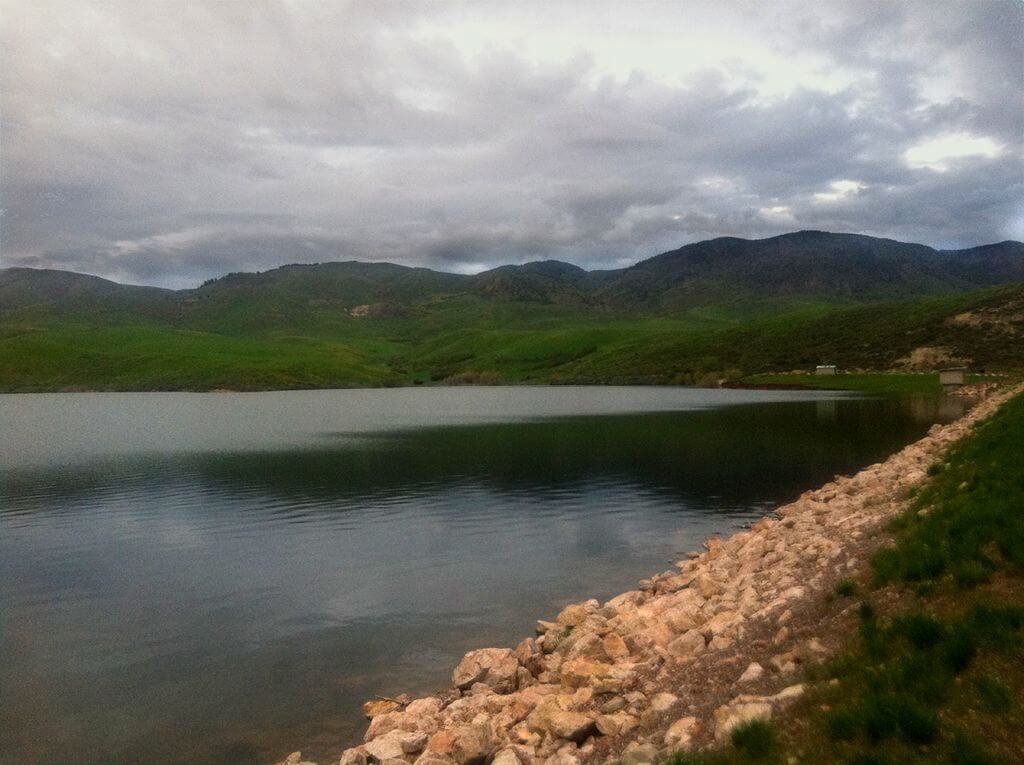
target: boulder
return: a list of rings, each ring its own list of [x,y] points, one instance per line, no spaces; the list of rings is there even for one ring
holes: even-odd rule
[[[563,696],[551,696],[542,700],[530,714],[526,721],[528,728],[541,733],[547,732],[558,738],[581,743],[587,736],[597,731],[595,719],[588,715],[567,709],[571,701],[571,697]]]
[[[402,731],[394,730],[377,737],[365,743],[364,747],[371,761],[379,763],[389,759],[403,759],[405,754],[401,741],[409,734]]]
[[[441,699],[434,697],[426,697],[410,702],[404,711],[404,718],[413,729],[432,732],[439,727],[437,719],[442,707]]]
[[[386,734],[401,727],[405,720],[404,714],[398,711],[394,711],[376,715],[372,720],[365,734],[364,741],[369,741],[373,739]]]
[[[527,638],[520,642],[514,651],[514,655],[518,662],[531,674],[535,676],[544,670],[543,661],[543,656],[536,642],[533,638]]]
[[[560,669],[561,679],[564,684],[570,687],[577,687],[585,685],[593,685],[596,679],[607,676],[611,668],[609,664],[592,660],[588,658],[582,657],[563,662]]]
[[[771,697],[771,700],[777,703],[789,703],[801,697],[806,689],[804,684],[797,684],[786,688]]]
[[[616,611],[631,610],[635,608],[645,601],[645,596],[642,592],[634,590],[625,592],[613,598],[606,603],[606,608]]]
[[[587,633],[580,636],[572,642],[571,646],[565,654],[567,659],[573,659],[583,657],[593,659],[596,661],[605,661],[608,657],[604,647],[603,640],[594,633]]]
[[[492,761],[491,765],[524,765],[512,747],[506,747],[498,752]]]
[[[650,701],[649,708],[654,712],[660,714],[667,711],[678,702],[678,697],[673,694],[666,692],[662,692],[654,695]]]
[[[707,648],[714,651],[723,650],[732,646],[734,641],[730,638],[720,634],[713,637],[712,640],[708,643]]]
[[[705,649],[705,638],[701,631],[697,629],[691,629],[668,644],[667,650],[670,655],[681,657],[693,656],[703,652]]]
[[[663,616],[666,623],[675,633],[684,633],[699,626],[705,621],[699,607],[693,604],[689,604],[667,610]]]
[[[367,765],[368,759],[368,753],[363,745],[346,749],[340,758],[339,765]]]
[[[782,676],[788,676],[797,673],[797,665],[793,652],[787,652],[772,656],[769,661],[770,665]]]
[[[428,738],[427,733],[422,731],[416,731],[405,734],[399,741],[402,749],[405,754],[416,754],[420,752],[425,748]]]
[[[738,611],[727,610],[716,614],[700,628],[705,635],[712,637],[725,633],[733,627],[743,621],[742,615]]]
[[[753,682],[761,678],[764,673],[764,668],[758,662],[751,662],[737,680],[738,683],[746,683]]]
[[[669,747],[676,749],[685,749],[689,748],[694,734],[699,728],[699,722],[697,718],[692,716],[688,716],[679,719],[670,726],[667,730],[664,737],[664,744]]]
[[[465,690],[477,683],[483,683],[498,693],[506,693],[514,691],[519,663],[513,651],[509,649],[493,648],[486,648],[467,653],[453,672],[453,685],[457,688]]]
[[[432,735],[427,743],[426,751],[449,758],[459,765],[482,765],[493,752],[496,747],[492,726],[486,720],[457,726],[450,729],[442,730]]]
[[[618,712],[616,713],[599,715],[596,719],[597,730],[603,735],[610,736],[626,735],[636,728],[639,723],[638,719],[634,716],[624,712]]]
[[[629,650],[621,636],[613,632],[609,632],[602,640],[604,652],[613,662],[622,660],[629,657]]]
[[[724,591],[724,586],[706,573],[701,573],[694,580],[693,585],[705,600],[709,599],[720,594]]]
[[[623,753],[620,761],[622,765],[651,765],[657,761],[659,753],[657,747],[649,743],[642,744],[638,742],[632,742]]]
[[[584,604],[570,604],[561,611],[556,618],[556,623],[561,626],[577,626],[585,621],[591,612]]]

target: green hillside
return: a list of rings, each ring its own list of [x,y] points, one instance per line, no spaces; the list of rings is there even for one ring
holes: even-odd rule
[[[839,308],[819,307],[738,323],[724,319],[591,317],[574,310],[446,301],[419,315],[305,324],[290,331],[241,329],[241,317],[228,317],[219,331],[180,328],[155,321],[92,323],[53,319],[6,323],[0,329],[0,389],[9,391],[78,389],[163,390],[227,388],[245,390],[429,383],[455,379],[468,382],[657,383],[707,384],[724,377],[805,368],[825,360],[847,368],[888,369],[920,347],[941,348],[980,371],[1024,369],[1024,285],[959,295]]]
[[[396,265],[348,262],[288,266],[257,274],[232,274],[187,291],[134,287],[69,272],[16,269],[0,270],[0,391],[261,389],[479,382],[706,384],[753,374],[806,368],[825,362],[863,369],[930,368],[947,363],[967,363],[978,371],[1019,371],[1024,366],[1024,244],[1008,243],[952,253],[868,237],[803,232],[759,241],[723,239],[688,246],[619,271],[591,272],[554,261],[503,267],[470,277]]]

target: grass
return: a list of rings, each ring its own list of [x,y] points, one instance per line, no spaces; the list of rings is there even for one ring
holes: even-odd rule
[[[1005,405],[999,415],[985,425],[975,436],[953,450],[948,458],[931,470],[934,479],[917,497],[914,512],[902,520],[903,532],[896,546],[877,554],[871,564],[878,584],[897,582],[927,584],[950,581],[962,588],[969,589],[987,581],[996,570],[1020,571],[1024,566],[1024,404],[1024,398],[1018,397]]]
[[[76,325],[52,329],[0,334],[0,391],[43,391],[77,389],[100,390],[209,390],[214,389],[257,390],[291,388],[329,387],[342,380],[348,385],[384,385],[398,383],[399,377],[385,365],[354,345],[306,338],[248,338],[148,326],[96,328]]]
[[[916,497],[908,513],[893,526],[895,545],[878,553],[871,562],[874,577],[855,610],[859,627],[842,654],[808,671],[814,688],[788,715],[724,750],[674,756],[670,765],[728,765],[754,762],[901,765],[906,763],[991,764],[1020,762],[1024,746],[1024,557],[1024,396],[1016,397],[948,454]],[[851,579],[837,584],[835,595],[852,598],[859,590]]]
[[[1012,336],[990,329],[998,324],[960,325],[947,321],[951,315],[1015,305],[1024,291],[1020,286],[962,294],[854,306],[814,302],[783,304],[753,312],[729,304],[660,315],[620,313],[583,306],[489,300],[467,296],[433,295],[392,316],[356,319],[330,300],[311,301],[308,295],[283,289],[268,295],[229,292],[192,304],[110,309],[90,303],[0,311],[0,391],[83,389],[120,390],[234,388],[248,390],[426,384],[439,384],[449,380],[525,383],[716,385],[720,383],[837,388],[881,392],[937,392],[935,375],[842,374],[833,378],[769,373],[781,369],[811,369],[820,362],[835,362],[842,368],[888,369],[918,346],[938,345],[972,356],[975,368],[1020,371],[1024,363]]]

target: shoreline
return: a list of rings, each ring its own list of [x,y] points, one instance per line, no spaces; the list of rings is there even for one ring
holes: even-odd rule
[[[625,765],[642,765],[674,752],[725,741],[734,727],[747,720],[766,719],[803,695],[806,686],[796,680],[801,664],[829,655],[834,647],[819,639],[815,613],[836,582],[859,571],[882,541],[876,531],[907,506],[910,492],[926,480],[928,466],[1024,387],[1018,385],[994,392],[953,423],[932,426],[927,435],[880,462],[811,490],[739,533],[705,541],[704,549],[603,604],[593,600],[567,605],[552,621],[537,621],[537,637],[524,639],[516,648],[484,648],[469,652],[454,670],[450,690],[415,700],[404,696],[367,702],[364,709],[371,721],[363,742],[341,754],[340,765],[550,765],[621,761]],[[283,761],[291,765],[302,761],[297,751]]]
[[[880,381],[889,378],[909,378],[920,379],[933,376],[936,380],[934,388],[918,390],[902,390],[883,386],[876,388],[864,388],[856,385],[832,386],[817,381],[817,385],[800,382],[772,383],[746,382],[742,380],[725,381],[717,385],[687,385],[661,381],[509,381],[493,383],[399,383],[383,385],[320,386],[276,388],[272,387],[233,388],[229,387],[169,388],[93,388],[72,386],[60,388],[52,387],[0,389],[0,395],[103,394],[177,393],[198,394],[243,394],[331,391],[412,389],[528,387],[549,388],[574,387],[591,387],[595,388],[622,387],[728,390],[782,390],[797,391],[904,394],[911,393],[942,394],[942,390],[937,381],[937,373],[912,373],[879,371],[866,374]],[[1011,384],[1005,381],[986,381],[985,386]],[[979,383],[968,383],[964,387],[968,389]],[[806,374],[809,381],[815,381],[814,375]],[[1008,375],[988,375],[1005,379]]]

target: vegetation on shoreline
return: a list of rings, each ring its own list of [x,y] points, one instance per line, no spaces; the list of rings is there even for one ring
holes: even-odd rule
[[[884,765],[891,763],[942,763],[976,765],[1016,762],[1024,746],[1024,415],[1024,396],[1017,396],[931,470],[933,478],[917,497],[906,515],[893,522],[895,545],[883,549],[872,559],[871,578],[857,608],[858,634],[851,638],[847,652],[809,671],[816,688],[782,720],[737,728],[730,747],[722,751],[679,754],[670,765],[803,762]],[[835,595],[855,604],[858,587],[844,580]]]

